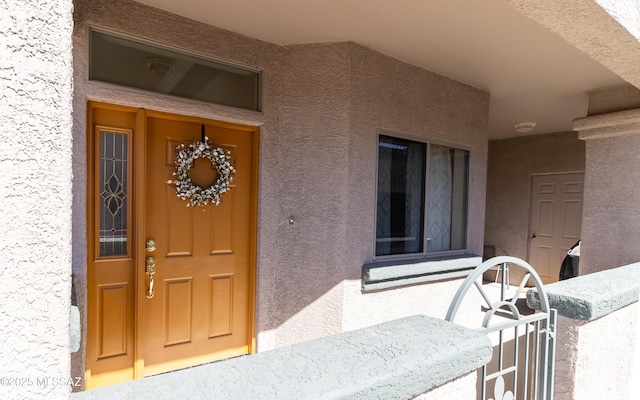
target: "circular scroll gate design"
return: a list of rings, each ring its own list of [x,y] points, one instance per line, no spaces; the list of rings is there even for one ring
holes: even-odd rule
[[[487,260],[476,268],[463,282],[456,293],[445,318],[449,321],[468,325],[468,321],[456,321],[456,317],[462,305],[468,306],[470,301],[478,297],[468,296],[473,288],[477,289],[484,303],[478,312],[476,307],[464,313],[466,318],[482,317],[481,327],[469,327],[488,334],[494,346],[493,357],[489,363],[481,368],[482,382],[480,400],[505,400],[514,399],[553,400],[553,382],[555,358],[555,345],[556,311],[550,308],[548,298],[540,277],[531,265],[520,259],[508,256],[501,256]],[[537,312],[524,306],[524,295],[526,282],[532,282],[537,293]],[[483,282],[483,277],[487,271],[494,271],[502,278],[500,284]],[[518,285],[511,285],[506,276],[523,276]],[[491,392],[493,396],[487,398],[487,392]]]

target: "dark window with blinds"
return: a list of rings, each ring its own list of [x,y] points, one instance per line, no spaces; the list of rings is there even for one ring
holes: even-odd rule
[[[376,256],[415,255],[463,250],[466,248],[469,159],[469,151],[444,146],[381,135],[378,144],[378,168],[376,226]]]

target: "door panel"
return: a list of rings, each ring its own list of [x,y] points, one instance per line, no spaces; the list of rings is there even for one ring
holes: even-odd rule
[[[99,350],[97,356],[98,360],[110,357],[126,355],[128,351],[127,334],[127,302],[128,284],[124,282],[104,285],[98,285],[98,302],[97,306],[98,312],[97,320],[98,322]]]
[[[224,275],[220,276],[215,276],[211,277],[210,282],[211,286],[210,290],[211,296],[211,315],[209,319],[210,323],[209,330],[209,338],[230,334],[232,333],[233,319],[233,275]]]
[[[88,109],[88,200],[88,261],[87,388],[99,387],[171,370],[252,352],[253,335],[256,193],[257,129],[212,121],[166,114],[126,107],[90,102]],[[205,133],[215,145],[231,151],[232,161],[237,171],[230,191],[223,194],[220,206],[187,207],[187,201],[179,199],[172,184],[176,146],[201,140],[202,123]],[[215,167],[207,160],[199,159],[191,172],[192,179],[206,185],[215,180]],[[146,298],[151,283],[145,272],[146,257],[155,257],[154,297]],[[155,239],[155,251],[145,250],[146,239]]]
[[[88,110],[87,141],[88,148],[87,155],[87,225],[88,237],[87,250],[88,264],[86,377],[89,388],[111,384],[134,378],[135,342],[135,311],[134,306],[135,284],[135,266],[133,241],[135,234],[132,213],[136,203],[133,189],[134,165],[132,156],[134,149],[134,137],[137,133],[137,111],[117,106],[95,107],[90,103]]]
[[[156,263],[154,278],[156,282],[154,297],[146,300],[145,340],[144,351],[145,375],[163,372],[191,363],[196,363],[249,353],[249,263],[251,251],[251,196],[253,140],[250,132],[209,125],[205,126],[205,134],[216,146],[231,150],[232,162],[237,170],[230,192],[223,194],[221,204],[191,207],[187,201],[179,199],[170,181],[174,170],[175,146],[181,143],[187,144],[200,139],[202,126],[196,123],[151,116],[147,120],[147,140],[146,237],[156,241],[156,250],[146,255],[155,257]],[[212,182],[216,177],[215,166],[198,166],[199,179]]]
[[[550,283],[558,281],[561,264],[568,251],[580,238],[582,215],[583,182],[584,178],[584,173],[565,174],[534,176],[532,180],[531,193],[531,207],[529,245],[529,263],[536,268],[544,283]]]

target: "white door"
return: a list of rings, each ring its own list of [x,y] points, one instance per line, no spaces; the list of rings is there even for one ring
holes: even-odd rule
[[[561,264],[568,251],[580,239],[581,229],[584,173],[569,173],[565,174],[532,176],[529,243],[529,262],[536,270],[544,283],[550,283],[558,281]]]

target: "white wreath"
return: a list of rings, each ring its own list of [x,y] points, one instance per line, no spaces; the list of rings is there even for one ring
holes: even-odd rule
[[[205,205],[212,204],[219,205],[221,200],[221,195],[230,190],[230,183],[233,182],[233,175],[236,171],[230,162],[231,158],[230,152],[214,146],[209,142],[206,136],[203,141],[197,141],[187,146],[183,144],[177,146],[176,151],[176,161],[175,159],[176,170],[173,174],[177,179],[173,182],[176,187],[177,196],[184,200],[188,200],[187,206]],[[197,158],[204,158],[209,160],[216,166],[217,174],[217,179],[213,184],[207,187],[202,187],[193,183],[188,173],[192,167]]]

